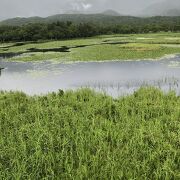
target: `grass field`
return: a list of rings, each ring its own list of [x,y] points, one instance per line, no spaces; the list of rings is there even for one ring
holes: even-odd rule
[[[116,99],[102,94],[98,94],[88,89],[80,90],[75,92],[69,91],[65,93],[61,91],[43,96],[38,96],[30,97],[18,92],[0,92],[0,179],[180,179],[180,98],[173,93],[163,94],[160,90],[152,88],[141,88],[140,90],[129,96]]]
[[[18,46],[13,46],[13,43],[0,45],[0,54],[5,53],[24,53],[19,56],[9,58],[9,60],[22,61],[28,61],[51,60],[56,60],[65,62],[78,61],[94,61],[117,60],[126,60],[133,59],[131,60],[142,59],[155,59],[163,57],[167,55],[176,54],[180,53],[180,33],[158,33],[156,34],[143,34],[121,35],[107,35],[84,39],[79,39],[59,41],[55,41],[34,43],[28,43],[24,45]],[[61,52],[56,48],[63,48],[63,46],[67,48],[69,52]],[[29,50],[28,49],[34,48],[37,50],[34,52]],[[57,49],[53,53],[53,48]],[[41,52],[43,48],[45,52]]]

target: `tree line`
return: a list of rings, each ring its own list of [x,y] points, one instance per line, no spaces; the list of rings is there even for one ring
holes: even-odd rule
[[[158,32],[164,31],[165,32],[171,31],[172,32],[179,32],[180,30],[180,22],[176,23],[172,23],[168,22],[165,21],[161,23],[157,22],[146,23],[146,22],[142,23],[122,24],[116,24],[110,25],[94,23],[89,22],[85,23],[81,23],[77,24],[69,21],[65,22],[42,23],[32,23],[21,26],[12,26],[6,25],[0,26],[0,40],[1,42],[22,41],[27,41],[50,40],[56,40],[76,38],[90,37],[92,36],[104,34],[113,34],[117,33],[124,34],[143,33]]]

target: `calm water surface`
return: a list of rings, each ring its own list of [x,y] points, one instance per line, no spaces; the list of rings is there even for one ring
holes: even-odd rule
[[[70,89],[75,89],[83,87],[89,87],[94,89],[98,91],[103,91],[115,97],[123,95],[132,93],[140,87],[143,86],[154,85],[152,86],[160,87],[163,91],[175,90],[178,95],[180,95],[180,55],[175,57],[158,61],[143,61],[105,62],[99,63],[95,62],[67,64],[49,61],[35,63],[31,62],[9,62],[2,59],[0,61],[0,67],[6,68],[3,70],[1,70],[0,83],[0,90],[15,90],[22,91],[30,95],[35,95],[44,94],[61,89],[65,90]]]

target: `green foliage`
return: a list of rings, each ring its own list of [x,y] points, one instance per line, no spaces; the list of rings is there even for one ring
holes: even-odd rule
[[[19,92],[0,92],[0,179],[179,179],[180,159],[179,145],[180,133],[180,98],[172,92],[165,94],[159,90],[152,88],[142,88],[132,95],[117,99],[85,89],[74,92],[73,91],[53,93],[43,96],[37,96],[31,97]]]

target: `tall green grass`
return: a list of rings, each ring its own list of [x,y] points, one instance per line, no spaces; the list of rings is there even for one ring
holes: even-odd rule
[[[180,98],[172,92],[165,94],[159,90],[154,88],[141,88],[140,90],[129,96],[117,99],[86,89],[80,90],[75,92],[69,91],[65,93],[61,91],[43,96],[35,96],[31,97],[19,92],[0,92],[0,179],[180,179]]]

